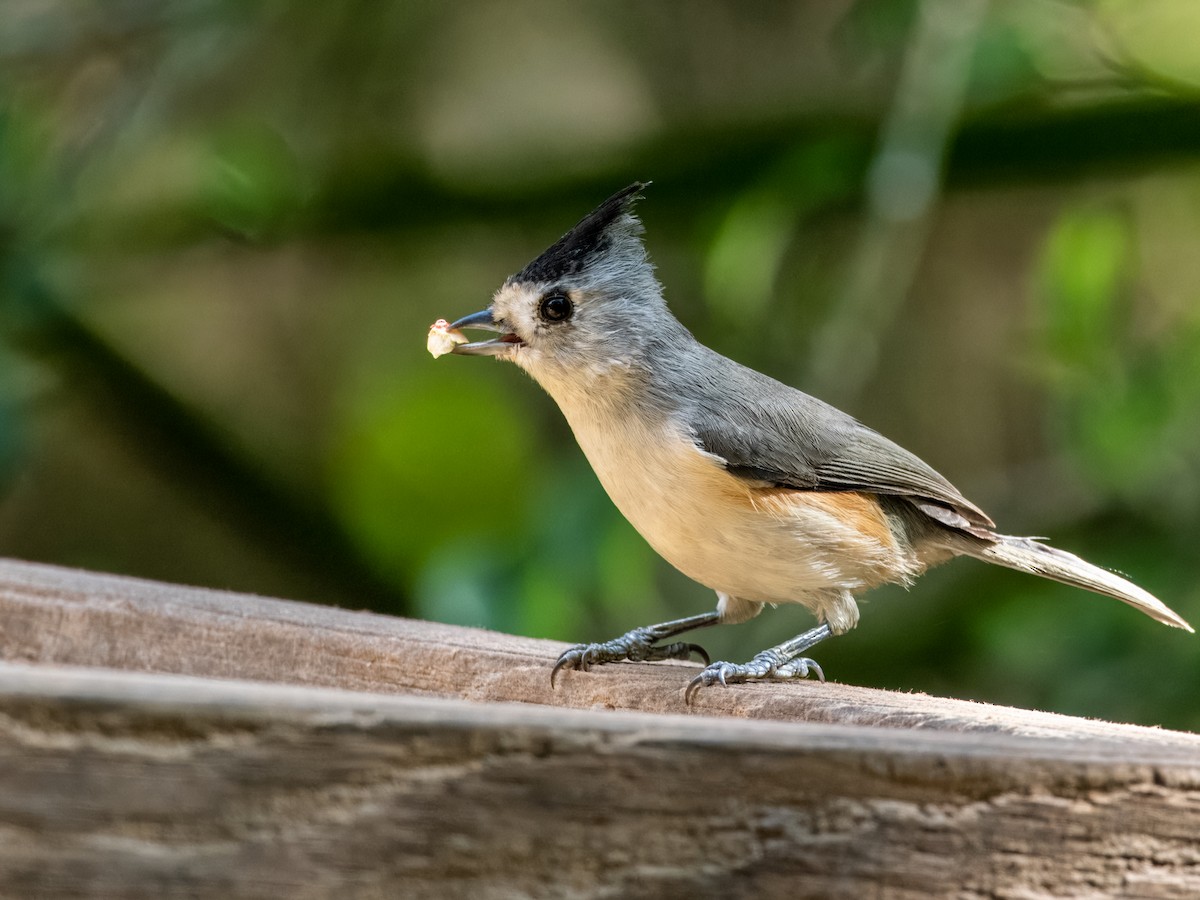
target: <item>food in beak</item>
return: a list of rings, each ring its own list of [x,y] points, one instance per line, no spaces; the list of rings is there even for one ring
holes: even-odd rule
[[[427,338],[427,348],[430,354],[435,358],[451,353],[456,345],[466,344],[470,341],[461,331],[452,328],[446,319],[439,319],[430,327]]]

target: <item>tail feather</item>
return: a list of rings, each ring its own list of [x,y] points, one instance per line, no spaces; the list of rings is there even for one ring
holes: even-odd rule
[[[1181,617],[1151,594],[1116,574],[1087,562],[1071,553],[1042,544],[1031,538],[996,535],[995,543],[975,544],[965,552],[982,560],[1040,576],[1085,589],[1123,601],[1162,623],[1194,632],[1193,628]]]

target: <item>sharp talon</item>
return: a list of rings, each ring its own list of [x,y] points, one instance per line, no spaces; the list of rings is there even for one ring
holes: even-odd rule
[[[696,692],[703,684],[703,673],[690,680],[685,690],[685,705],[690,706]]]
[[[718,679],[720,683],[723,687],[729,687],[728,683],[726,679],[726,672],[723,666],[718,672]]]
[[[808,662],[809,667],[815,672],[818,678],[819,682],[824,683],[826,679],[821,666],[814,661],[810,660]]]
[[[551,689],[554,690],[556,686],[556,679],[559,673],[567,664],[568,660],[564,654],[557,662],[551,671],[550,678]]]
[[[652,626],[634,629],[615,639],[600,643],[582,643],[570,647],[561,653],[551,670],[550,677],[552,690],[556,687],[559,673],[565,668],[587,673],[592,667],[623,661],[648,662],[676,659],[688,660],[695,652],[707,667],[711,662],[707,653],[701,645],[682,642],[660,643],[675,634],[715,623],[718,615],[714,612]],[[707,684],[712,683],[710,674]]]

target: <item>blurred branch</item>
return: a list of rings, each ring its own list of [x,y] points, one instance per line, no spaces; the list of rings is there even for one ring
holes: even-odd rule
[[[0,302],[0,339],[50,368],[151,469],[192,495],[193,501],[251,544],[263,548],[278,563],[308,577],[322,596],[310,598],[395,612],[411,610],[406,597],[377,573],[326,506],[271,478],[268,469],[235,450],[232,441],[198,409],[175,396],[91,330],[56,293],[43,275],[45,262],[56,254],[48,234],[60,229],[58,214],[86,221],[86,214],[76,212],[76,189],[87,151],[119,140],[120,130],[110,124],[89,134],[79,146],[53,148],[38,142],[22,145],[23,135],[35,129],[15,115],[8,97],[0,93]],[[141,100],[136,90],[119,91],[118,101],[127,112]]]
[[[806,117],[742,126],[734,133],[724,125],[675,131],[631,152],[613,167],[570,181],[485,189],[438,182],[410,159],[385,154],[341,168],[313,196],[304,228],[313,232],[423,228],[466,220],[522,220],[560,212],[572,214],[634,177],[650,178],[668,170],[673,177],[654,186],[656,202],[693,206],[742,191],[798,146],[835,137],[844,144],[846,165],[860,167],[864,175],[872,157],[874,123],[852,118]],[[944,191],[1052,181],[1075,181],[1102,175],[1118,175],[1180,160],[1200,158],[1200,99],[1142,95],[1064,108],[1029,101],[966,118],[949,140],[944,165]]]
[[[879,147],[867,170],[866,217],[851,259],[847,281],[824,326],[818,330],[812,345],[809,383],[832,402],[855,396],[876,365],[878,346],[907,295],[923,254],[942,179],[943,163],[952,132],[960,116],[969,79],[975,42],[987,9],[986,0],[926,0],[920,6],[893,103],[882,129]]]
[[[200,412],[167,391],[57,303],[34,277],[13,277],[13,260],[7,261],[9,305],[4,336],[15,348],[50,366],[148,467],[191,494],[192,501],[287,567],[310,578],[324,594],[310,599],[389,611],[407,611],[411,606],[399,590],[379,577],[325,506],[273,481],[264,470],[232,448],[232,442]]]
[[[977,118],[966,123],[953,142],[947,163],[945,184],[948,189],[999,186],[1021,183],[1082,180],[1102,175],[1117,175],[1188,159],[1200,159],[1200,98],[1143,97],[1123,98],[1065,110],[1048,109]]]
[[[1104,26],[1098,18],[1093,24],[1097,38],[1096,48],[1102,64],[1112,72],[1114,78],[1144,90],[1156,90],[1171,96],[1195,97],[1200,95],[1200,84],[1167,74],[1141,60],[1126,47],[1112,28]]]
[[[450,183],[433,176],[422,163],[403,151],[375,147],[369,155],[339,160],[322,174],[279,239],[316,235],[432,229],[474,220],[507,223],[569,219],[633,178],[671,177],[654,185],[655,208],[695,211],[755,187],[804,146],[837,142],[849,184],[864,184],[877,142],[875,121],[851,117],[805,116],[729,127],[723,124],[675,129],[617,157],[611,166],[586,175],[511,186]],[[1053,107],[1047,98],[1028,99],[964,118],[948,140],[943,165],[942,192],[1048,182],[1071,182],[1099,176],[1113,176],[1189,159],[1200,159],[1200,98],[1142,94]],[[98,232],[79,222],[58,228],[84,227],[90,245],[136,246],[141,250],[190,245],[215,233],[208,211],[191,203],[126,209]],[[825,209],[849,206],[860,199],[853,190],[824,197]]]

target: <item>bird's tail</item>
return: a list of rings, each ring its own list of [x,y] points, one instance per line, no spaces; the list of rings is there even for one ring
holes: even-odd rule
[[[1193,628],[1180,616],[1151,594],[1112,572],[1093,565],[1068,552],[1045,545],[1031,538],[996,535],[994,543],[974,543],[965,552],[982,560],[1082,588],[1123,601],[1162,623],[1194,632]]]

